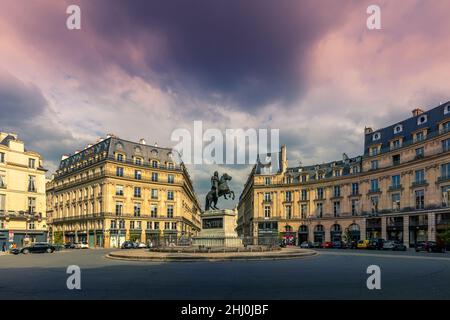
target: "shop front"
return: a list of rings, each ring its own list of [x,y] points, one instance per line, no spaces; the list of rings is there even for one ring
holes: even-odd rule
[[[103,230],[96,230],[95,235],[95,246],[98,247],[104,247],[104,237]]]
[[[138,243],[142,242],[142,234],[141,230],[130,230],[130,239],[128,239],[132,242],[138,242]]]
[[[342,230],[340,225],[338,224],[333,224],[330,231],[330,237],[331,241],[341,241],[342,239]]]
[[[110,230],[110,248],[120,248],[120,247],[126,240],[126,230],[122,229],[118,230]]]
[[[323,225],[317,225],[314,230],[314,242],[323,243],[325,240],[325,231]]]
[[[358,224],[354,223],[350,225],[348,229],[350,238],[349,240],[358,242],[361,239],[360,228]]]
[[[166,246],[177,245],[178,240],[177,237],[178,235],[177,230],[164,230],[163,235],[164,243]]]
[[[299,241],[298,242],[299,245],[304,242],[307,242],[308,240],[308,226],[304,225],[303,225],[299,227],[298,237]]]
[[[258,244],[261,245],[277,245],[279,241],[278,239],[279,235],[278,230],[278,222],[274,221],[270,222],[266,221],[268,222],[262,222],[258,223]]]
[[[148,246],[155,247],[160,246],[161,242],[160,235],[160,230],[146,230],[146,242]]]
[[[382,228],[381,222],[381,218],[370,218],[366,220],[366,239],[370,240],[371,239],[377,239],[381,238]]]
[[[65,232],[64,235],[64,243],[73,243],[77,242],[76,239],[76,237],[75,232],[71,231],[67,232]]]
[[[428,239],[428,215],[419,215],[415,216],[410,216],[409,219],[409,246],[411,247],[415,247],[418,242],[427,241]]]
[[[387,232],[386,233],[387,240],[403,242],[403,217],[388,217],[386,223]]]
[[[79,243],[88,243],[88,233],[85,231],[78,231],[77,234],[77,238]]]

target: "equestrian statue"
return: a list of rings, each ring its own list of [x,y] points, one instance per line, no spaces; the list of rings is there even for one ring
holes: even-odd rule
[[[205,211],[212,209],[218,210],[217,205],[218,199],[222,196],[227,199],[227,195],[231,196],[232,200],[236,199],[233,191],[229,187],[227,181],[229,181],[233,178],[226,173],[225,172],[219,180],[219,174],[216,170],[211,178],[211,191],[207,194],[205,203]]]

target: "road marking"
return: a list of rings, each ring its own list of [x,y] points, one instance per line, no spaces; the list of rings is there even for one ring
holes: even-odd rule
[[[450,257],[440,257],[418,256],[404,255],[378,254],[366,253],[361,252],[359,253],[347,252],[343,252],[321,251],[316,251],[320,256],[320,254],[329,255],[334,255],[339,256],[337,255],[358,256],[374,257],[389,258],[393,258],[414,259],[431,260],[435,260],[450,261]]]

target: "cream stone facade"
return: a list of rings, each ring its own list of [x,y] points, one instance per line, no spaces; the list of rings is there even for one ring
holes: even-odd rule
[[[46,201],[45,196],[46,171],[43,167],[41,156],[37,153],[26,149],[23,141],[19,140],[17,134],[0,132],[0,251],[5,246],[9,246],[14,243],[18,246],[22,246],[37,241],[47,241]]]
[[[408,246],[413,246],[419,241],[436,240],[438,233],[448,228],[450,221],[449,195],[450,187],[450,103],[446,103],[426,112],[415,108],[412,117],[388,127],[375,131],[370,128],[365,128],[365,146],[364,155],[353,158],[344,155],[342,160],[310,166],[288,167],[285,145],[278,154],[272,154],[269,162],[255,164],[247,181],[238,206],[238,226],[239,234],[252,242],[266,243],[278,241],[283,237],[289,244],[299,244],[305,241],[320,242],[377,238],[401,241]]]
[[[183,164],[177,166],[172,158],[170,149],[147,145],[142,139],[139,143],[127,141],[111,135],[105,139],[71,156],[64,156],[54,178],[47,186],[48,212],[51,233],[54,242],[86,242],[92,247],[118,247],[126,240],[150,243],[154,245],[176,243],[189,239],[200,231],[200,208],[187,170]]]

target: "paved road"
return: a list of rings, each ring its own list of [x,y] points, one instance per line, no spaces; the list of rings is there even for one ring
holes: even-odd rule
[[[450,254],[427,254],[357,251],[345,250],[321,250],[318,256],[303,259],[276,261],[192,262],[163,263],[118,261],[105,258],[106,250],[72,250],[50,254],[44,254],[9,256],[0,256],[0,299],[84,299],[88,298],[105,299],[373,299],[409,298],[414,299],[450,299]],[[66,267],[73,264],[81,267],[82,290],[68,290],[66,286]],[[369,291],[366,286],[366,268],[373,264],[380,266],[382,289]]]

